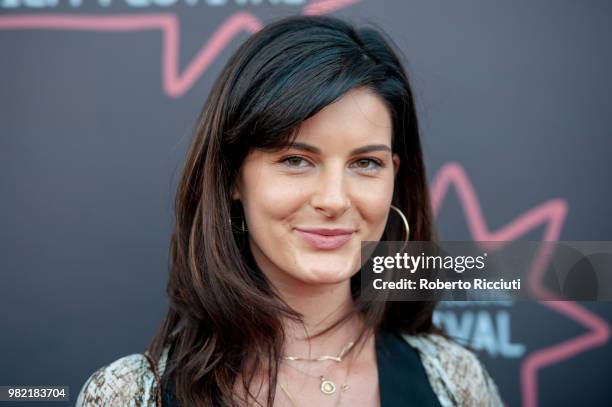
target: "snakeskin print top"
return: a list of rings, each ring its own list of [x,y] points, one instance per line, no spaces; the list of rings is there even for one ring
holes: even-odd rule
[[[496,385],[484,367],[473,353],[455,342],[436,334],[421,334],[419,335],[403,335],[404,339],[417,350],[432,388],[442,406],[491,406],[495,407],[504,405],[501,399]],[[77,398],[76,407],[97,406],[156,407],[156,379],[144,354],[133,354],[121,358],[95,371],[84,384]],[[164,351],[158,365],[159,375],[164,372],[169,346]]]

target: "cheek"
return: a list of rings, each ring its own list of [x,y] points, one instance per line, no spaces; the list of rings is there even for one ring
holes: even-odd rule
[[[269,231],[279,224],[271,224],[270,221],[291,221],[291,217],[303,204],[305,197],[305,190],[297,183],[275,177],[271,174],[262,174],[258,181],[249,183],[245,192],[243,202],[248,220],[252,230],[262,228]]]
[[[368,188],[362,188],[356,201],[359,206],[359,210],[363,219],[369,230],[368,232],[376,236],[382,235],[387,222],[387,218],[393,195],[393,180],[387,181],[372,185]]]

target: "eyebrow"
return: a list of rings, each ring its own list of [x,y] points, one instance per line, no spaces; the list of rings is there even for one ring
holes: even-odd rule
[[[353,149],[350,153],[350,155],[355,155],[375,151],[392,151],[390,147],[384,144],[372,144]],[[321,154],[321,149],[306,143],[300,142],[295,142],[287,147],[296,149],[308,151],[317,154]]]

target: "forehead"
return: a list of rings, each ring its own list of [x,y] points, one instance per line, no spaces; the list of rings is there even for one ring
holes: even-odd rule
[[[349,91],[336,101],[329,105],[301,124],[296,140],[312,144],[323,145],[354,146],[355,144],[378,143],[391,145],[392,126],[391,115],[382,98],[367,88],[357,88]]]

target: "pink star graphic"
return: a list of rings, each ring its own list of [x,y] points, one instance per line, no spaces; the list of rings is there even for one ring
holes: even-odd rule
[[[259,18],[248,12],[236,12],[221,23],[209,40],[204,43],[181,74],[179,70],[180,24],[177,16],[171,13],[151,13],[120,15],[47,14],[32,14],[0,16],[0,29],[40,29],[86,31],[126,32],[160,30],[162,34],[162,53],[161,57],[163,89],[168,96],[176,98],[181,97],[191,88],[235,37],[243,32],[254,33],[260,30],[263,24]],[[304,15],[314,15],[330,13],[358,2],[360,0],[318,0],[309,2],[303,9]]]
[[[558,241],[563,223],[567,213],[567,203],[562,199],[553,199],[525,212],[503,228],[493,232],[488,230],[475,190],[460,164],[451,162],[443,166],[438,172],[431,185],[431,195],[433,211],[437,213],[451,185],[455,186],[471,234],[475,241],[510,241],[545,223],[544,241]],[[587,333],[532,352],[523,361],[520,373],[520,377],[523,405],[527,407],[535,407],[538,403],[538,371],[543,368],[570,358],[588,350],[605,344],[610,338],[610,327],[608,323],[579,304],[573,301],[538,301],[543,305],[587,328]],[[552,254],[544,246],[533,261],[530,278],[534,283],[538,294],[551,295],[542,284],[543,275]]]

